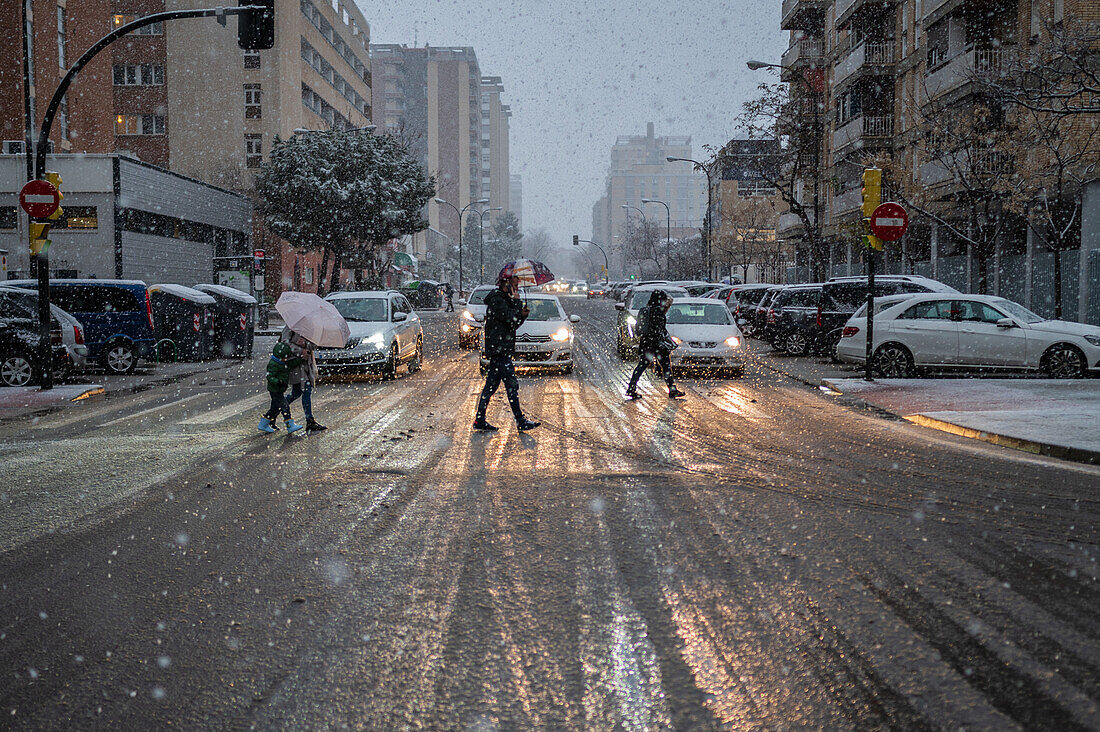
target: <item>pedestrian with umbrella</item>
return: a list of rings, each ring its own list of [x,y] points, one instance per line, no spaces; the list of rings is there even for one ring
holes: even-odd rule
[[[520,286],[536,286],[553,280],[554,276],[546,266],[533,260],[516,260],[505,265],[498,275],[496,288],[484,298],[487,307],[484,331],[484,352],[488,361],[485,384],[479,398],[473,429],[483,431],[495,431],[499,429],[487,421],[486,412],[490,399],[503,381],[509,402],[519,430],[526,431],[538,427],[541,423],[525,417],[519,404],[519,387],[512,358],[514,354],[516,331],[529,314],[529,309],[518,297]]]
[[[268,389],[272,396],[272,407],[258,425],[261,432],[276,432],[271,423],[281,411],[287,421],[288,433],[307,427],[307,433],[326,429],[312,417],[311,390],[317,379],[317,371],[312,354],[315,347],[343,347],[350,336],[350,327],[333,305],[312,293],[284,292],[276,303],[276,307],[286,326],[268,364]],[[290,402],[302,396],[307,419],[307,425],[298,425],[290,418]],[[292,382],[295,386],[289,401],[284,394]]]

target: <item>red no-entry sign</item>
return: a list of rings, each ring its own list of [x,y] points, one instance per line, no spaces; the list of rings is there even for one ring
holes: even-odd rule
[[[870,221],[870,227],[874,236],[885,241],[896,241],[903,236],[908,226],[908,215],[902,206],[893,202],[881,203],[873,212]]]
[[[47,218],[58,209],[60,202],[60,195],[56,187],[47,180],[31,180],[22,187],[19,198],[20,205],[31,218]]]

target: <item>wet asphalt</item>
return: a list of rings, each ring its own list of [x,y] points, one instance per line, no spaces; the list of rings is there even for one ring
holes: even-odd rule
[[[337,379],[317,388],[314,410],[330,430],[310,437],[259,434],[254,425],[267,400],[261,380],[262,358],[177,382],[0,425],[0,726],[13,728],[490,730],[1100,728],[1100,470],[978,443],[884,417],[749,362],[741,380],[682,379],[688,397],[673,402],[651,381],[635,403],[621,397],[632,367],[615,357],[611,303],[567,298],[566,309],[580,315],[575,374],[521,377],[523,408],[544,426],[517,434],[501,394],[489,410],[500,434],[473,433],[469,427],[481,382],[474,355],[457,349],[454,315],[425,313],[426,369],[394,380]]]

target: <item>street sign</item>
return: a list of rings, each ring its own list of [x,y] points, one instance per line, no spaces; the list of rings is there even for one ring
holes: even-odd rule
[[[20,205],[30,217],[40,219],[47,218],[58,209],[60,202],[60,194],[56,187],[47,180],[31,180],[24,185],[19,194]]]
[[[886,202],[875,208],[870,218],[871,231],[876,237],[885,241],[897,241],[904,235],[908,226],[908,214],[902,206],[893,202]]]

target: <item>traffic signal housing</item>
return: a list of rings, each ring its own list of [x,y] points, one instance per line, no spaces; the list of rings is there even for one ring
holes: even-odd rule
[[[57,209],[47,218],[54,221],[62,218],[64,212],[59,202],[64,198],[64,194],[62,190],[62,185],[63,181],[59,173],[55,172],[46,172],[46,178],[54,187],[58,191],[59,203]]]
[[[239,0],[239,6],[263,6],[263,10],[253,10],[244,12],[238,15],[238,45],[241,49],[250,50],[264,50],[273,48],[275,33],[275,0]]]
[[[862,200],[862,215],[864,219],[869,221],[875,209],[881,204],[882,170],[877,168],[868,168],[863,171],[861,188]]]

